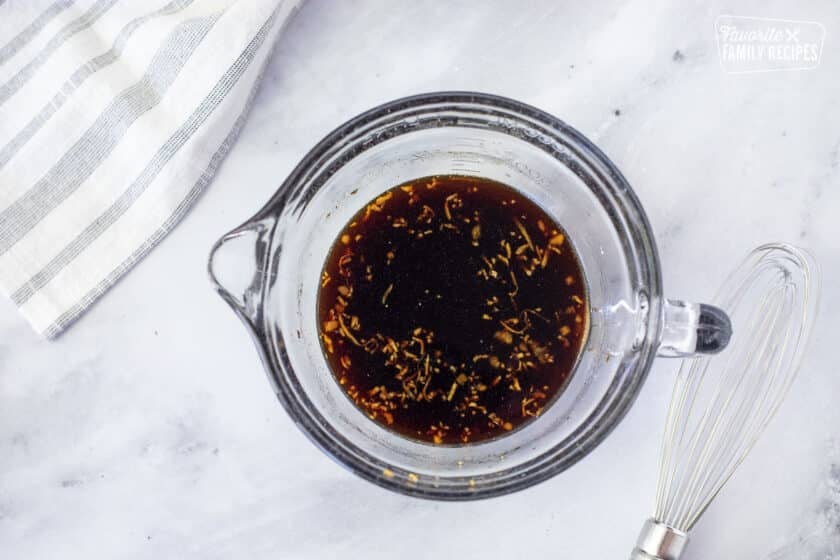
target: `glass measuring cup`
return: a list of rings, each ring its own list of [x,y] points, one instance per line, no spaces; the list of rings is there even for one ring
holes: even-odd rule
[[[682,356],[720,351],[727,343],[732,330],[725,312],[711,306],[663,298],[660,267],[652,232],[639,201],[621,174],[603,153],[577,131],[545,112],[509,99],[479,93],[447,92],[421,95],[390,102],[357,117],[332,132],[307,155],[261,211],[218,241],[212,251],[208,268],[215,287],[249,327],[278,398],[296,423],[322,450],[355,473],[386,488],[421,497],[455,500],[488,497],[527,487],[563,471],[591,451],[616,426],[634,400],[655,356]],[[566,390],[535,420],[506,436],[463,446],[434,445],[401,437],[370,420],[348,400],[330,372],[319,343],[316,307],[321,267],[333,240],[351,216],[370,200],[391,187],[416,178],[443,174],[470,175],[492,179],[512,186],[542,206],[568,232],[584,271],[591,312],[588,338]]]

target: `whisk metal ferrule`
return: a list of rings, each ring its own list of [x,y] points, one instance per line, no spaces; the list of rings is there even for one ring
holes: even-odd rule
[[[684,532],[652,519],[648,519],[644,525],[636,543],[636,547],[632,552],[630,560],[679,560],[688,541],[688,535]]]

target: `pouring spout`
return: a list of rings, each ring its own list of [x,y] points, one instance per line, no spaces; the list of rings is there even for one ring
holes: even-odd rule
[[[252,329],[259,330],[261,323],[263,290],[267,282],[268,251],[274,220],[270,218],[246,223],[225,235],[215,243],[211,250],[208,263],[208,274],[214,287],[220,295]]]

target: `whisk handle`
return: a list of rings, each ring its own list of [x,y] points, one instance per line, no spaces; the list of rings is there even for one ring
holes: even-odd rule
[[[643,526],[634,549],[629,560],[679,560],[688,541],[688,537],[686,533],[652,519],[648,519]]]

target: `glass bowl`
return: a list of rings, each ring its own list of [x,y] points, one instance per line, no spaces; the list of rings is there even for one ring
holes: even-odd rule
[[[725,313],[711,306],[663,299],[659,261],[650,226],[637,198],[620,172],[597,147],[570,126],[542,111],[513,100],[480,93],[446,92],[413,96],[388,103],[356,117],[329,134],[302,161],[260,212],[217,242],[210,256],[209,271],[217,290],[249,327],[278,398],[299,427],[326,453],[358,475],[385,488],[420,497],[450,500],[486,498],[528,487],[563,471],[584,457],[610,433],[634,401],[656,355],[679,356],[720,350],[728,342],[730,327]],[[374,422],[352,404],[331,374],[320,345],[316,310],[321,268],[334,240],[351,216],[382,191],[417,178],[445,174],[479,176],[508,184],[536,202],[567,231],[583,266],[590,306],[589,334],[567,388],[537,419],[502,437],[461,446],[435,445],[402,437]]]

